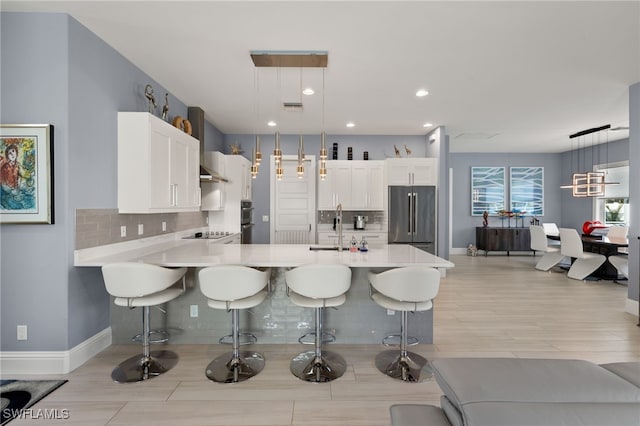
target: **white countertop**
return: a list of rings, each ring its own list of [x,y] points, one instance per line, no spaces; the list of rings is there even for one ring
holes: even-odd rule
[[[74,266],[95,267],[110,263],[127,261],[149,263],[169,267],[202,267],[220,264],[234,264],[257,267],[294,267],[309,263],[344,264],[350,267],[399,267],[415,265],[421,265],[439,268],[451,268],[455,264],[406,244],[380,245],[370,246],[368,252],[330,251],[311,251],[308,244],[220,244],[210,240],[188,240],[176,239],[132,247],[127,250],[110,250],[92,251],[90,255],[76,251]]]

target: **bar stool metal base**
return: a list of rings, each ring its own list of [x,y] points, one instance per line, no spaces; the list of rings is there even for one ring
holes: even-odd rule
[[[142,354],[138,354],[120,363],[112,372],[111,377],[114,382],[121,383],[129,383],[138,382],[150,379],[166,372],[173,368],[178,363],[178,355],[171,351],[162,350],[150,352],[150,356],[146,357]]]
[[[239,351],[239,358],[234,358],[234,352],[228,352],[214,359],[206,368],[205,373],[210,380],[221,383],[232,383],[244,381],[258,374],[265,367],[265,358],[259,353],[251,351]]]
[[[433,376],[431,366],[425,358],[415,353],[407,351],[405,356],[401,356],[402,352],[397,350],[387,350],[379,353],[376,357],[375,364],[379,371],[392,378],[402,380],[406,382],[420,382],[429,379]]]
[[[290,371],[297,377],[302,380],[310,382],[329,382],[342,376],[346,370],[346,363],[343,357],[336,353],[331,351],[323,351],[320,357],[317,356],[315,351],[308,351],[299,354],[291,360]]]

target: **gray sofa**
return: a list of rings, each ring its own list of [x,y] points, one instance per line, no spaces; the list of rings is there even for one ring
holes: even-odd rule
[[[598,365],[587,361],[555,359],[489,358],[450,358],[431,361],[435,378],[444,394],[441,398],[441,408],[428,405],[409,404],[395,405],[390,408],[392,426],[551,426],[557,425],[594,426],[640,426],[640,362],[617,363]]]

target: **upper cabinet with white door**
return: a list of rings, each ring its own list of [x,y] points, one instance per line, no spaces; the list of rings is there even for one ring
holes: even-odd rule
[[[199,153],[199,141],[157,117],[145,112],[118,112],[118,207],[120,213],[157,213],[195,211],[200,210]]]
[[[326,162],[327,176],[324,180],[318,180],[318,210],[334,210],[338,204],[342,204],[343,210],[383,210],[384,194],[383,184],[384,180],[384,169],[382,161],[332,160]]]
[[[227,195],[239,195],[239,199],[244,200],[252,200],[252,179],[250,173],[251,162],[248,159],[241,155],[225,155],[225,173],[230,182],[226,184],[226,189]]]
[[[324,180],[318,180],[318,210],[330,210],[335,209],[338,204],[342,204],[342,209],[347,209],[346,205],[351,203],[352,190],[351,187],[351,165],[349,161],[333,160],[326,163],[327,175]]]
[[[384,165],[383,161],[351,161],[351,210],[384,210]]]
[[[387,185],[437,185],[438,173],[438,159],[434,158],[390,158],[385,160]]]

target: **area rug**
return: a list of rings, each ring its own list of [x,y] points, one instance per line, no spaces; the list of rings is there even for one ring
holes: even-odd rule
[[[0,408],[0,413],[1,417],[0,426],[6,424],[16,417],[24,416],[37,417],[38,413],[29,412],[28,409],[43,398],[67,382],[67,380],[0,380],[0,397],[1,401]]]

